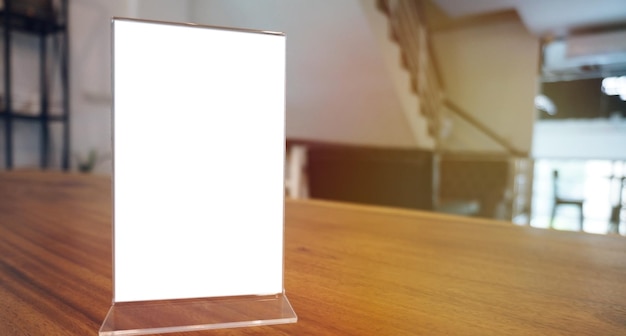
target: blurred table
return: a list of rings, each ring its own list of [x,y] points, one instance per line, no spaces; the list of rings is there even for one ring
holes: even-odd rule
[[[499,222],[422,212],[315,201],[286,201],[285,288],[300,321],[294,324],[187,333],[181,335],[564,335],[625,335],[626,330],[626,240],[622,237],[537,229]],[[58,173],[10,172],[0,174],[0,335],[95,335],[111,304],[111,191],[109,178]]]

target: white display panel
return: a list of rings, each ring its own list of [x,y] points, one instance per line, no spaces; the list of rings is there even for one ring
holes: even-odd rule
[[[282,293],[283,287],[283,202],[285,71],[285,37],[281,34],[240,31],[119,19],[113,22],[114,59],[114,302]]]

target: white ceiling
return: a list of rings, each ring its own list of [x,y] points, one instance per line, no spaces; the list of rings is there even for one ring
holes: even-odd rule
[[[529,31],[539,36],[550,34],[558,36],[565,35],[572,28],[591,27],[622,23],[626,23],[626,0],[432,0],[451,17],[458,17],[482,14],[516,8]]]

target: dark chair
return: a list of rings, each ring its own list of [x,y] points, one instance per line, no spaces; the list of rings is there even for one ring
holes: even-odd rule
[[[626,206],[623,202],[623,196],[626,178],[626,177],[622,176],[618,177],[619,176],[610,176],[611,180],[617,179],[619,181],[618,196],[617,203],[611,205],[611,213],[609,221],[609,226],[610,224],[609,230],[613,232],[619,232],[619,228],[621,220],[621,216],[622,210],[626,208]]]
[[[583,225],[584,217],[583,208],[584,200],[580,199],[563,198],[559,196],[558,186],[558,182],[559,174],[557,170],[553,170],[553,184],[554,200],[554,204],[551,216],[550,223],[550,227],[552,228],[557,209],[559,206],[566,205],[578,207],[580,215],[579,220],[580,220],[579,225],[581,232],[583,229]]]
[[[339,145],[313,145],[308,147],[307,169],[310,197],[315,198],[342,201],[357,203],[427,210],[433,210],[433,152],[423,150]]]

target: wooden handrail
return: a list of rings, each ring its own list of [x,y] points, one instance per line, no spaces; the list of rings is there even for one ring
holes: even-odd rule
[[[492,130],[483,123],[474,117],[469,113],[459,106],[453,102],[446,98],[442,98],[442,104],[455,114],[457,115],[475,127],[501,146],[507,150],[510,154],[514,156],[527,157],[528,153],[517,149],[507,140]]]

